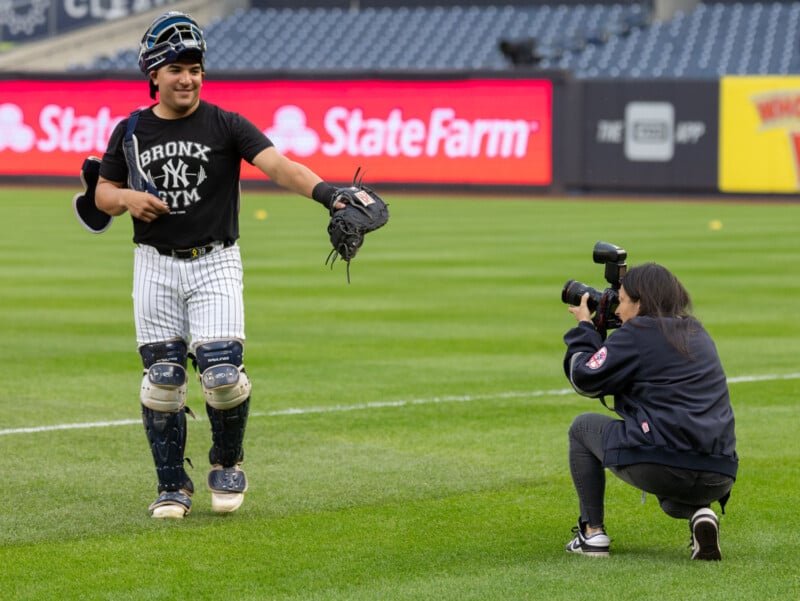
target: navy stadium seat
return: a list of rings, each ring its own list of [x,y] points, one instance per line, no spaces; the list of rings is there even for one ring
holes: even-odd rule
[[[800,1],[763,3],[701,3],[688,12],[678,12],[665,22],[652,21],[647,4],[549,4],[479,6],[371,8],[354,11],[335,8],[254,9],[240,10],[206,25],[208,48],[206,63],[208,71],[338,71],[385,70],[436,71],[469,70],[501,71],[516,68],[500,49],[500,41],[536,40],[530,49],[536,66],[547,69],[567,69],[577,78],[614,77],[645,78],[715,78],[725,74],[791,74],[800,71],[797,41],[800,37]],[[110,56],[103,56],[73,69],[136,71],[136,48]]]

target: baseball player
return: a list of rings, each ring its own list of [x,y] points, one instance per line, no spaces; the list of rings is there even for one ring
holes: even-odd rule
[[[94,199],[98,209],[112,218],[127,211],[133,220],[134,263],[133,296],[137,342],[144,369],[140,396],[143,422],[158,477],[158,498],[149,506],[154,518],[182,518],[191,511],[194,484],[185,470],[187,358],[191,358],[199,375],[211,428],[210,469],[207,480],[214,512],[233,512],[241,506],[248,483],[241,465],[244,458],[243,443],[251,396],[251,383],[244,368],[244,317],[242,263],[237,243],[241,160],[250,162],[281,187],[319,202],[331,211],[345,206],[333,199],[336,190],[308,168],[281,155],[267,137],[247,119],[201,100],[206,42],[198,23],[187,13],[170,11],[154,19],[140,42],[139,66],[149,79],[150,97],[158,101],[148,108],[134,112],[115,128],[101,162]]]

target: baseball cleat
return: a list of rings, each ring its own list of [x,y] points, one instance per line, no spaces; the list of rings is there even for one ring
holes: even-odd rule
[[[156,500],[150,505],[149,509],[153,518],[181,519],[186,515],[190,513],[192,503],[188,491],[180,490],[182,491],[162,492]]]
[[[223,467],[216,464],[209,473],[207,483],[208,487],[211,492],[212,510],[218,513],[229,513],[237,510],[243,504],[244,494],[248,487],[245,472],[237,465],[230,467]]]

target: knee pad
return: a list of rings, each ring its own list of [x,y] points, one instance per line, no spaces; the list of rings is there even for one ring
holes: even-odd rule
[[[199,345],[195,350],[197,366],[206,403],[214,409],[223,410],[231,409],[242,404],[250,397],[251,383],[244,370],[243,361],[243,344],[237,340],[220,340]]]
[[[187,347],[184,341],[177,340],[168,341],[144,345],[139,349],[144,368],[140,397],[142,405],[157,412],[174,413],[180,411],[185,405],[187,386],[186,367]]]

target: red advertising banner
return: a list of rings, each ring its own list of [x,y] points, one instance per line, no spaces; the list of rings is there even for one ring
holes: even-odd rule
[[[548,80],[500,79],[474,79],[435,81],[391,80],[353,80],[319,81],[299,80],[225,81],[207,80],[200,97],[249,118],[288,156],[307,165],[324,178],[335,182],[349,181],[358,165],[367,171],[369,182],[546,186],[552,181],[552,83]],[[133,109],[150,104],[145,81],[0,80],[0,175],[47,176],[75,176],[87,154],[101,157],[113,127]],[[260,179],[265,176],[246,163],[242,173],[244,179]]]

